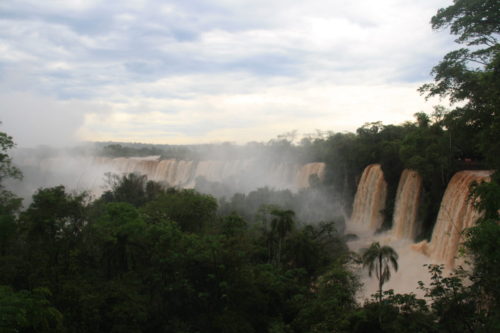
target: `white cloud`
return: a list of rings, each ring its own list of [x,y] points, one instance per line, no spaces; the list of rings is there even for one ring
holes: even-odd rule
[[[352,130],[368,121],[382,120],[388,123],[409,120],[414,112],[430,108],[416,92],[416,88],[427,79],[430,69],[451,46],[450,36],[431,32],[429,20],[438,8],[449,4],[448,0],[430,1],[391,0],[371,1],[325,0],[296,1],[274,0],[190,2],[125,1],[116,6],[104,1],[52,1],[41,3],[27,0],[0,4],[5,15],[0,21],[0,87],[5,93],[0,97],[17,111],[15,118],[11,113],[1,117],[20,123],[20,119],[50,120],[44,127],[55,133],[59,119],[64,137],[78,136],[88,139],[106,139],[166,142],[170,140],[177,142],[268,139],[293,128],[306,132],[315,130]],[[37,127],[29,127],[19,132],[32,137],[52,137],[47,134],[36,135]],[[36,106],[43,111],[32,112]]]
[[[72,145],[81,140],[82,138],[78,136],[78,132],[83,124],[84,120],[84,115],[88,112],[98,112],[104,115],[106,110],[101,106],[92,103],[79,101],[59,101],[53,98],[30,93],[8,93],[4,94],[0,94],[0,105],[2,105],[2,111],[0,120],[2,123],[0,130],[7,133],[13,137],[15,142],[21,147],[32,147],[40,145],[50,145],[59,147]]]
[[[241,143],[257,139],[268,140],[279,134],[296,128],[302,133],[314,132],[316,129],[337,131],[354,130],[365,122],[382,121],[386,123],[400,123],[412,119],[413,113],[421,111],[430,111],[432,104],[416,93],[417,84],[402,84],[398,86],[382,85],[337,85],[331,82],[290,82],[272,85],[258,85],[257,80],[245,94],[232,91],[218,94],[213,92],[201,92],[194,86],[191,90],[197,92],[188,98],[152,98],[141,98],[120,96],[119,102],[111,103],[108,108],[113,111],[106,118],[96,114],[88,116],[84,126],[86,139],[111,140],[116,133],[129,133],[131,141],[181,143],[234,141]],[[158,82],[159,87],[176,86],[180,90],[190,91],[189,84],[196,81],[207,82],[210,78],[197,76],[190,79],[186,78],[176,83]],[[231,78],[212,77],[213,82],[231,82]],[[159,89],[149,82],[146,87],[134,89],[152,90]]]

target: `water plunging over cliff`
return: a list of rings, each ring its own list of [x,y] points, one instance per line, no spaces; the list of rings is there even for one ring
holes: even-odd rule
[[[382,211],[385,207],[385,204],[387,192],[387,185],[380,164],[371,164],[366,167],[359,182],[353,205],[353,210],[350,221],[350,227],[357,229],[358,228],[368,229],[373,232],[380,228],[383,222],[384,217]]]
[[[300,188],[306,188],[310,186],[309,182],[309,178],[313,175],[317,176],[319,180],[323,180],[325,172],[325,163],[308,163],[299,168],[296,177],[295,184]]]
[[[146,175],[151,180],[164,183],[170,186],[184,188],[194,188],[199,180],[201,185],[199,190],[216,195],[231,195],[236,192],[246,193],[255,190],[260,187],[268,187],[280,190],[288,189],[294,191],[309,187],[309,178],[314,175],[321,181],[324,179],[325,164],[318,162],[301,165],[296,163],[288,162],[277,162],[267,159],[249,158],[245,159],[193,160],[162,159],[158,156],[140,157],[127,157],[113,158],[88,155],[76,155],[62,154],[49,157],[32,156],[33,154],[22,153],[16,156],[15,162],[21,169],[25,176],[18,194],[28,198],[40,187],[49,187],[64,184],[68,189],[82,191],[89,191],[94,195],[99,196],[105,188],[106,182],[105,173],[120,174],[136,173]],[[201,177],[208,182],[214,183],[214,194],[210,184],[201,181]],[[222,194],[216,191],[220,188],[224,189]]]
[[[468,200],[470,185],[474,182],[489,181],[490,171],[478,170],[473,171],[462,171],[458,172],[453,176],[448,185],[443,197],[437,219],[433,230],[432,237],[430,242],[425,241],[415,244],[414,248],[428,255],[437,262],[445,263],[449,267],[453,267],[460,243],[463,241],[462,233],[464,229],[471,227],[475,224],[480,215]]]
[[[167,160],[160,160],[156,157],[149,158],[97,158],[95,163],[111,166],[120,173],[129,173],[134,172],[147,175],[149,179],[167,183],[171,186],[188,187],[194,187],[197,177],[203,177],[206,181],[217,182],[229,182],[237,187],[255,188],[259,186],[269,186],[277,188],[299,189],[309,187],[309,177],[316,175],[321,181],[324,177],[325,163],[309,163],[301,166],[293,163],[279,163],[263,162],[252,159],[222,161],[224,160],[203,160],[197,162],[171,159]]]
[[[422,178],[418,172],[413,170],[405,169],[401,175],[397,190],[396,195],[393,219],[392,234],[398,239],[407,239],[414,240],[420,230],[420,226],[418,222],[418,212],[422,189]]]

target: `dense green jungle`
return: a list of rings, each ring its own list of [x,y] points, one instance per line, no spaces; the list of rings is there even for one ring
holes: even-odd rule
[[[231,156],[246,156],[263,152],[278,159],[297,158],[302,162],[326,162],[325,180],[310,178],[310,188],[295,193],[264,188],[218,200],[202,191],[167,187],[137,174],[116,175],[100,198],[92,198],[86,193],[74,193],[62,186],[38,189],[27,206],[3,185],[8,178],[22,179],[22,173],[14,166],[9,152],[15,145],[15,139],[0,131],[0,332],[270,332],[500,332],[500,114],[500,47],[497,39],[500,32],[500,4],[497,0],[471,1],[455,0],[453,5],[439,10],[431,22],[434,29],[449,28],[462,48],[449,53],[431,70],[435,81],[420,88],[425,96],[442,96],[456,103],[450,108],[436,106],[432,114],[416,113],[414,120],[398,125],[367,123],[353,133],[327,133],[306,137],[296,142],[286,135],[266,143],[251,143],[244,146],[225,145],[224,150],[232,150]],[[429,239],[446,184],[457,170],[490,169],[495,171],[490,182],[473,185],[471,199],[483,215],[474,228],[466,229],[462,253],[473,263],[467,270],[458,266],[451,275],[444,274],[443,266],[428,265],[431,284],[421,283],[414,288],[424,291],[424,298],[382,289],[370,298],[361,301],[356,295],[363,288],[355,270],[362,266],[366,257],[349,251],[344,233],[345,219],[328,211],[318,212],[315,224],[294,211],[308,191],[314,191],[347,209],[351,206],[359,178],[364,168],[371,163],[381,163],[388,185],[388,201],[383,228],[390,228],[395,193],[400,174],[406,168],[417,170],[424,178],[424,200],[420,211],[425,227],[419,239]],[[208,147],[157,146],[102,143],[98,148],[102,155],[114,157],[160,155],[166,158],[196,158],[197,152]]]

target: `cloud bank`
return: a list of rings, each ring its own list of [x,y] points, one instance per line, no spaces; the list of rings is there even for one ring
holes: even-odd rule
[[[396,123],[411,119],[413,113],[432,108],[416,91],[417,87],[430,79],[429,71],[452,46],[451,38],[445,33],[431,32],[429,21],[438,8],[449,5],[450,1],[433,1],[385,0],[377,1],[312,0],[306,2],[278,0],[270,1],[149,1],[129,0],[120,2],[67,0],[61,1],[8,0],[0,3],[0,94],[2,130],[7,131],[22,145],[69,143],[75,140],[104,140],[173,143],[267,140],[281,133],[295,129],[305,133],[316,129],[337,131],[354,130],[365,122],[381,120],[387,123]]]

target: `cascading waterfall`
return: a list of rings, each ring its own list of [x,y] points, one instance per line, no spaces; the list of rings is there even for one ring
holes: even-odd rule
[[[410,169],[405,169],[401,175],[396,194],[395,204],[393,218],[392,234],[397,239],[407,239],[414,240],[420,230],[420,226],[418,223],[418,212],[422,189],[422,178],[418,172]]]
[[[322,181],[324,177],[325,164],[320,162],[306,164],[302,166],[290,163],[275,163],[263,164],[259,161],[253,159],[224,161],[220,160],[203,160],[197,162],[171,159],[167,160],[160,160],[157,156],[147,158],[95,158],[97,164],[111,166],[120,173],[130,173],[134,172],[147,175],[150,180],[167,182],[170,186],[187,187],[194,187],[197,178],[202,177],[211,182],[220,182],[229,181],[236,186],[248,184],[253,185],[270,185],[277,188],[286,188],[297,189],[309,187],[309,177],[314,174]],[[245,179],[248,174],[252,174],[252,179]]]
[[[324,179],[325,169],[325,163],[309,163],[302,166],[298,171],[296,178],[296,183],[299,188],[306,188],[310,186],[309,179],[311,175],[317,175],[320,180]]]
[[[385,203],[387,194],[387,185],[380,164],[371,164],[366,167],[359,182],[353,205],[353,210],[350,221],[350,226],[356,229],[359,228],[369,229],[373,232],[380,228],[383,222],[384,217],[382,212],[385,207]]]
[[[354,232],[357,235],[347,242],[351,251],[359,252],[375,241],[393,247],[399,254],[399,265],[401,269],[392,276],[386,287],[401,292],[415,292],[414,288],[418,281],[423,281],[427,284],[431,283],[425,264],[434,263],[445,264],[447,269],[453,268],[460,244],[463,240],[462,235],[465,228],[473,227],[480,215],[467,200],[470,193],[469,188],[472,182],[488,181],[492,171],[462,171],[455,174],[450,181],[443,197],[439,213],[430,242],[424,241],[414,245],[413,241],[419,232],[418,212],[423,190],[423,179],[418,173],[412,170],[404,170],[400,178],[396,195],[393,219],[393,227],[390,231],[377,234],[373,234],[380,226],[382,222],[381,210],[385,208],[386,186],[380,165],[374,164],[366,167],[359,182],[354,202],[351,219],[347,227],[350,232]],[[376,280],[371,278],[367,275],[362,275],[361,279],[365,286],[365,297],[377,290]],[[416,291],[417,295],[423,291]]]
[[[468,199],[470,193],[469,189],[472,182],[490,181],[491,171],[480,170],[466,171],[457,172],[451,179],[444,194],[430,243],[426,241],[415,244],[414,249],[418,250],[429,256],[436,261],[444,263],[449,267],[453,267],[460,243],[463,241],[462,233],[464,229],[474,226],[480,215]]]
[[[373,234],[382,225],[384,216],[381,211],[385,208],[385,204],[387,193],[387,185],[380,165],[376,164],[366,167],[359,182],[353,206],[353,212],[350,222],[347,227],[349,231],[355,233],[357,237],[353,237],[347,242],[350,250],[359,253],[370,246],[374,242],[390,246],[396,250],[399,255],[398,264],[402,269],[394,273],[385,288],[393,289],[399,292],[413,292],[415,286],[419,280],[426,281],[427,274],[424,265],[428,258],[423,254],[412,251],[411,246],[412,240],[403,237],[399,238],[393,234],[394,230]],[[412,206],[407,202],[415,200],[410,193],[415,181],[413,172],[408,171],[400,178],[399,195],[400,215],[407,215],[411,214],[407,209]],[[367,297],[378,290],[377,280],[369,277],[364,269],[360,277],[365,289],[362,297]]]
[[[97,196],[105,189],[105,173],[120,174],[136,173],[146,175],[151,180],[182,188],[194,188],[198,179],[202,178],[209,182],[222,183],[222,188],[214,184],[214,189],[224,188],[223,196],[234,192],[248,192],[266,186],[276,189],[298,190],[309,186],[309,179],[311,175],[316,175],[321,182],[324,178],[325,163],[309,163],[304,165],[288,162],[277,162],[267,159],[263,160],[257,158],[218,160],[214,159],[194,161],[190,160],[162,159],[158,156],[140,157],[121,157],[115,158],[86,155],[70,155],[63,154],[50,157],[42,157],[24,153],[16,156],[16,164],[20,166],[26,176],[19,191],[28,199],[37,188],[55,186],[63,183],[72,189],[85,190]],[[203,190],[211,191],[210,184],[203,183]]]

